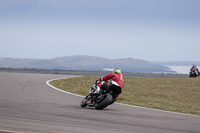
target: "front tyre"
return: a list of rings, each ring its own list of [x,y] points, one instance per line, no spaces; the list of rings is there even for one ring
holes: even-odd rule
[[[113,97],[110,93],[106,93],[105,96],[105,97],[100,103],[96,103],[95,106],[96,109],[101,110],[104,108],[105,108],[112,102],[113,98]]]
[[[87,106],[87,102],[86,104],[87,100],[85,97],[80,104],[81,107],[86,107]]]

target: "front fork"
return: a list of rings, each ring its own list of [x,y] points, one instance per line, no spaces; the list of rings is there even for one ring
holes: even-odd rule
[[[96,102],[97,103],[100,103],[104,98],[104,96],[102,92],[100,90],[100,93],[96,93],[90,94],[87,96],[86,97],[86,102],[88,106],[94,106]]]

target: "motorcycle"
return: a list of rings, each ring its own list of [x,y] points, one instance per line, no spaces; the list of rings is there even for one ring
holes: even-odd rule
[[[195,78],[199,77],[199,75],[197,71],[195,70],[196,71],[191,70],[189,74],[189,77],[195,77]]]
[[[106,91],[106,88],[102,88],[101,86],[102,89],[98,92],[100,93],[94,93],[97,91],[97,87],[98,81],[92,86],[94,87],[91,87],[90,93],[81,101],[80,106],[83,107],[89,106],[90,107],[94,107],[99,110],[101,110],[105,108],[115,102],[116,100],[114,96],[113,91],[108,89]]]

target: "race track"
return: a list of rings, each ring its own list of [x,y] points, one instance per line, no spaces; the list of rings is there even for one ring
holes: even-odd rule
[[[200,117],[198,116],[187,115],[175,113],[160,111],[143,108],[114,104],[103,110],[98,110],[91,108],[81,108],[79,105],[82,97],[75,96],[58,91],[50,87],[46,83],[47,80],[58,78],[68,78],[74,76],[60,75],[31,74],[13,73],[0,73],[0,131],[12,131],[18,133],[89,133],[93,132],[96,133],[200,133]]]

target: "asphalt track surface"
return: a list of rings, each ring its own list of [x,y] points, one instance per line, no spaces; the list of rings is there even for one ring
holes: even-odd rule
[[[82,97],[75,96],[58,91],[45,84],[47,80],[58,78],[69,78],[74,76],[66,75],[56,75],[34,74],[6,73],[0,73],[0,131],[12,131],[18,133],[83,133],[92,133],[90,132],[99,133],[200,133],[200,116],[187,115],[155,110],[117,104],[112,105],[103,110],[97,110],[93,108],[81,108],[79,105]]]

